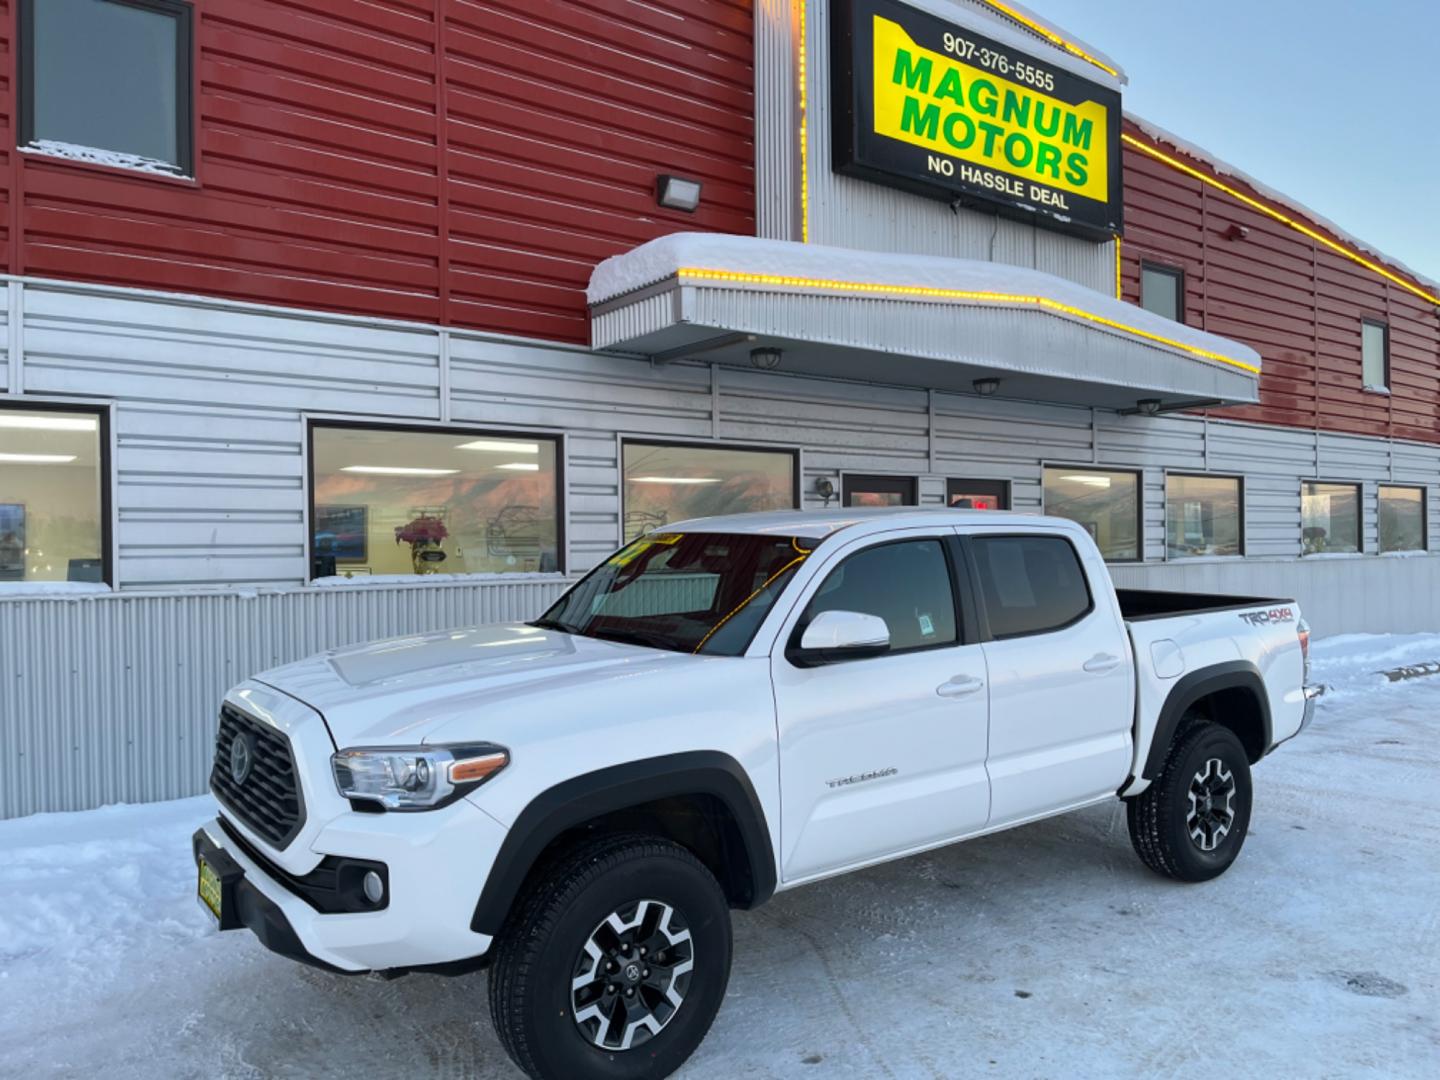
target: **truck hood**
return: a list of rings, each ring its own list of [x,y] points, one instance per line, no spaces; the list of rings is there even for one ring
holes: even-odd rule
[[[311,706],[323,715],[338,748],[372,745],[411,745],[429,742],[497,741],[542,734],[542,729],[558,722],[574,723],[576,711],[608,685],[624,679],[626,695],[642,700],[648,688],[704,658],[573,635],[517,623],[477,627],[382,641],[323,653],[261,674],[255,679]]]

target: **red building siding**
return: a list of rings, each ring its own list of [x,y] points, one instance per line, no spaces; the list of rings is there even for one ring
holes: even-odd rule
[[[1298,427],[1440,442],[1440,307],[1216,187],[1144,152],[1135,142],[1154,147],[1192,169],[1296,220],[1296,210],[1275,204],[1242,183],[1128,125],[1125,152],[1126,231],[1122,260],[1123,298],[1138,304],[1142,261],[1184,268],[1186,323],[1250,344],[1264,356],[1260,405],[1216,411],[1216,415]],[[1368,317],[1389,323],[1391,342],[1391,395],[1368,392],[1362,388],[1362,321]],[[1312,221],[1302,224],[1328,236]]]
[[[13,207],[4,217],[7,271],[434,322],[569,341],[586,339],[583,289],[595,261],[667,232],[690,228],[747,233],[754,231],[752,19],[746,0],[391,0],[196,0],[197,158],[194,182],[157,178],[10,151],[5,172]],[[659,209],[654,200],[655,176],[672,171],[705,181],[703,208],[694,216]],[[7,48],[3,108],[14,116],[14,61]],[[0,26],[7,44],[16,32],[12,1]]]

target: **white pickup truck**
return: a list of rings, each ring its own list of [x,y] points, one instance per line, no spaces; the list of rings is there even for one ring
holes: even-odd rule
[[[965,510],[836,511],[735,516],[674,524],[625,546],[532,623],[461,629],[335,651],[259,675],[230,691],[223,705],[211,783],[220,814],[194,834],[200,898],[222,929],[248,927],[272,950],[336,972],[459,972],[489,965],[489,1010],[506,1051],[532,1078],[663,1077],[679,1067],[705,1037],[727,988],[732,946],[730,908],[752,909],[779,891],[1119,797],[1126,801],[1132,845],[1149,868],[1192,883],[1220,875],[1240,853],[1252,809],[1251,766],[1309,722],[1308,631],[1293,601],[1118,591],[1086,529],[1065,520]]]

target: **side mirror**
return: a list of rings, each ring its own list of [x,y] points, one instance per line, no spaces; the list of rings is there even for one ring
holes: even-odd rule
[[[877,657],[889,651],[890,637],[886,622],[877,616],[855,612],[833,610],[820,613],[807,627],[801,639],[799,648],[790,658],[799,666],[814,666],[845,661]]]

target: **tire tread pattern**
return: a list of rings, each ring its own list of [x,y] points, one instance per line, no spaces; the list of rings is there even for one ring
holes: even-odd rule
[[[1146,791],[1127,801],[1127,825],[1133,848],[1143,863],[1157,874],[1176,880],[1188,880],[1175,854],[1173,838],[1184,833],[1176,826],[1175,817],[1183,809],[1184,801],[1177,796],[1176,784],[1188,783],[1189,777],[1178,776],[1179,766],[1192,746],[1208,735],[1215,726],[1199,718],[1194,718],[1179,730],[1159,775]]]

